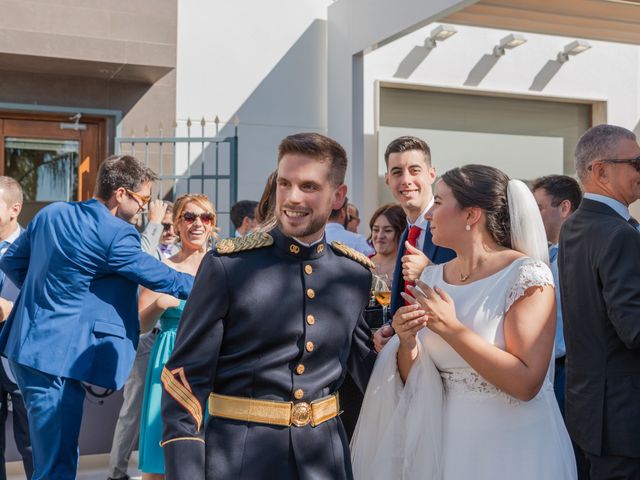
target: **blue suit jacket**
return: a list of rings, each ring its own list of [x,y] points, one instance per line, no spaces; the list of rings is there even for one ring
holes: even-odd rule
[[[397,257],[392,282],[392,294],[390,310],[392,316],[397,309],[405,304],[404,300],[399,293],[404,291],[404,281],[402,278],[402,268],[401,259],[405,254],[405,244],[408,234],[408,227],[402,234],[400,239]],[[453,259],[456,255],[453,250],[433,245],[431,232],[427,229],[425,232],[425,237],[423,247],[424,254],[435,264],[441,264]]]
[[[138,284],[185,299],[192,288],[193,277],[173,270],[141,250],[139,234],[132,225],[112,215],[102,203],[94,199],[85,202],[55,203],[41,210],[0,260],[0,268],[21,290],[13,309],[0,335],[0,353],[16,362],[52,375],[71,378],[108,388],[120,388],[129,374],[135,354],[139,332],[137,297]]]

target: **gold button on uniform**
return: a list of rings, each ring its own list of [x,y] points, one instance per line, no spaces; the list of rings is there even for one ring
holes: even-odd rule
[[[304,267],[305,274],[311,275],[313,272],[313,267],[309,264]]]
[[[304,395],[304,391],[301,389],[296,389],[294,393],[294,398],[298,400],[302,399]]]
[[[315,293],[313,289],[309,288],[306,293],[307,293],[308,298],[312,299],[315,298]]]
[[[298,375],[302,375],[303,374],[305,370],[305,366],[302,364],[298,364],[295,371]]]
[[[313,342],[309,341],[307,342],[305,347],[308,352],[312,352],[314,350],[315,346]]]
[[[300,251],[300,247],[294,244],[291,244],[290,247],[290,252],[296,254],[298,254]]]
[[[306,321],[308,325],[314,325],[315,321],[315,317],[313,315],[309,314],[310,315],[307,315]]]
[[[321,253],[323,252],[325,248],[324,244],[319,244],[317,247],[317,253]]]

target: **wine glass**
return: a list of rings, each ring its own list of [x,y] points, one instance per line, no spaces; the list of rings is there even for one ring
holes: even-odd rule
[[[373,289],[375,298],[378,303],[382,306],[382,321],[383,325],[388,323],[387,318],[387,314],[391,299],[391,291],[389,285],[391,283],[388,277],[385,273],[384,275],[374,275]]]

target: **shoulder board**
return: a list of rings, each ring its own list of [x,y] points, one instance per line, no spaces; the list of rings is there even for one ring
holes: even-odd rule
[[[361,264],[370,269],[374,269],[375,265],[368,257],[354,249],[338,241],[332,241],[331,246],[334,250],[355,261]]]
[[[274,241],[272,236],[265,232],[257,232],[241,237],[224,239],[216,244],[216,249],[219,254],[225,255],[242,251],[246,251],[265,247],[273,245]]]

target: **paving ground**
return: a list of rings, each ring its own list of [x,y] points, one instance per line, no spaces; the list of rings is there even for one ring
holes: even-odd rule
[[[108,475],[108,455],[91,455],[81,457],[77,480],[106,480]],[[25,476],[21,462],[9,462],[7,465],[7,480],[24,480]],[[138,463],[137,452],[134,452],[129,463],[129,474],[132,480],[141,480],[141,474],[137,468]]]

